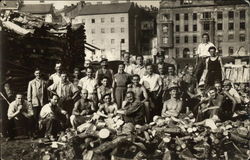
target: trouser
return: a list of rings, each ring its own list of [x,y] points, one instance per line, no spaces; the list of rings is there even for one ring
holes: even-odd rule
[[[9,136],[12,137],[16,136],[16,130],[17,132],[20,131],[22,129],[24,129],[26,135],[30,135],[34,132],[34,128],[33,117],[28,118],[24,116],[21,114],[17,115],[14,119],[13,117],[10,121],[9,119],[8,125],[10,125],[9,128]]]
[[[35,131],[38,131],[39,129],[39,123],[38,125],[40,115],[41,107],[42,106],[36,106],[38,107],[33,107],[33,111],[34,115],[33,118],[34,116],[34,127]]]
[[[206,62],[206,58],[199,58],[196,68],[196,72],[195,73],[198,84],[202,76],[204,69],[205,71]]]
[[[73,128],[75,129],[80,125],[84,123],[89,120],[91,119],[85,116],[81,116],[79,115],[75,116],[77,115],[71,115],[70,117],[70,121]]]
[[[156,115],[160,115],[161,114],[162,106],[162,102],[160,94],[158,97],[157,95],[158,91],[151,91],[153,92],[149,92],[150,102],[152,110],[153,110],[151,116],[150,116],[151,118]]]
[[[9,127],[7,114],[8,108],[8,104],[4,101],[6,100],[1,100],[1,111],[0,115],[1,113],[2,123],[2,133],[4,137],[8,137],[8,129],[9,131],[8,127]]]
[[[42,130],[44,127],[45,131],[45,135],[51,135],[55,136],[62,130],[66,127],[65,124],[65,118],[61,116],[59,117],[48,117],[44,119],[41,120]]]

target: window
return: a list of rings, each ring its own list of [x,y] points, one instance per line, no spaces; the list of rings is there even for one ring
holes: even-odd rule
[[[121,39],[120,43],[125,43],[125,39]]]
[[[219,56],[222,56],[222,48],[220,47],[218,47],[218,50]]]
[[[184,39],[184,43],[188,43],[188,36],[185,36]]]
[[[104,23],[105,21],[105,19],[103,18],[101,18],[101,23]]]
[[[177,44],[180,43],[180,37],[178,36],[176,36],[176,42]]]
[[[168,37],[163,37],[162,41],[163,41],[164,44],[167,44],[168,42]]]
[[[179,48],[176,48],[176,58],[179,58],[180,54],[179,52]]]
[[[111,21],[113,24],[114,20],[114,17],[111,17]]]
[[[180,14],[175,14],[175,20],[178,21],[180,20]]]
[[[197,13],[193,13],[193,20],[197,20]]]
[[[246,41],[245,40],[245,34],[240,34],[239,36],[239,40],[242,42]]]
[[[184,20],[188,20],[188,13],[185,13],[184,16]]]
[[[246,14],[245,10],[241,10],[240,13],[240,19],[245,19],[246,15]]]
[[[197,36],[195,34],[193,37],[193,43],[197,43]]]
[[[234,30],[234,23],[229,23],[228,26],[229,31],[230,30]]]
[[[233,40],[234,39],[234,35],[233,34],[229,34],[228,36],[228,40]]]
[[[234,17],[234,12],[233,11],[229,11],[228,14],[229,19],[233,19]]]
[[[245,22],[240,22],[240,30],[245,30]]]
[[[217,12],[217,19],[223,19],[223,13],[221,12]]]
[[[203,14],[203,18],[207,19],[211,18],[211,12],[204,12]]]
[[[95,19],[91,19],[91,23],[95,23]]]
[[[123,28],[121,28],[121,33],[124,33],[125,29]]]
[[[229,55],[232,55],[234,52],[234,48],[233,47],[229,47],[228,50]]]
[[[188,25],[184,25],[184,31],[188,32]]]
[[[111,28],[111,33],[114,33],[115,32],[115,28]]]
[[[203,26],[205,31],[206,31],[210,30],[210,26],[209,23],[204,23],[204,25]]]
[[[125,20],[125,18],[123,17],[121,17],[121,22],[124,22]]]
[[[105,33],[105,29],[103,28],[101,28],[101,33]]]
[[[111,44],[114,44],[115,43],[115,39],[111,39]]]
[[[91,29],[91,33],[94,34],[95,34],[95,29]]]
[[[217,26],[217,30],[223,30],[223,24],[222,23],[218,23]]]
[[[178,25],[175,26],[175,31],[178,32],[180,31],[180,26]]]
[[[193,31],[197,31],[197,25],[195,23],[193,26]]]

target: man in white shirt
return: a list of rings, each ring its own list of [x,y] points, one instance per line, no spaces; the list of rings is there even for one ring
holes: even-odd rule
[[[145,74],[146,76],[146,69],[143,63],[144,58],[143,57],[142,55],[137,55],[136,58],[136,64],[133,70],[133,74],[138,74],[140,77],[141,79]]]
[[[57,95],[53,95],[49,103],[42,107],[40,114],[40,120],[39,125],[41,129],[45,128],[45,138],[51,138],[51,140],[53,140],[59,131],[63,128],[65,123],[69,117],[67,112],[59,107],[58,101],[59,103],[59,98]],[[63,114],[66,117],[62,117]]]
[[[224,80],[223,86],[224,88],[223,89],[229,93],[235,100],[237,104],[241,104],[241,97],[237,91],[237,90],[233,88],[230,80],[226,79],[227,80]]]
[[[34,126],[32,123],[33,119],[33,112],[31,104],[29,103],[25,100],[24,99],[22,94],[16,94],[16,97],[14,101],[9,104],[8,112],[7,115],[10,123],[8,124],[12,124],[15,126],[10,126],[9,129],[9,136],[10,136],[8,140],[13,139],[14,137],[14,133],[13,129],[14,127],[16,128],[21,127],[19,128],[24,128],[28,136],[33,136]]]
[[[151,105],[151,107],[155,109],[155,114],[159,115],[161,111],[162,107],[161,93],[163,88],[163,83],[161,78],[160,75],[153,73],[153,68],[152,64],[148,64],[146,67],[147,73],[147,75],[143,76],[140,82],[141,82],[142,86],[143,84],[147,90],[149,94],[149,96],[152,102]]]
[[[201,77],[205,68],[205,63],[207,58],[210,57],[210,52],[209,54],[208,50],[211,46],[215,47],[215,45],[209,41],[209,35],[206,33],[205,32],[202,36],[202,43],[200,43],[197,50],[196,61],[196,74],[197,82],[199,83]]]
[[[89,67],[90,68],[87,68],[86,72],[87,76],[86,76],[81,79],[80,80],[78,84],[78,86],[82,89],[86,89],[88,92],[88,99],[92,100],[96,102],[97,100],[97,94],[96,96],[97,90],[97,80],[94,78],[93,73],[93,68]]]
[[[62,63],[61,62],[57,62],[55,66],[55,68],[56,72],[54,74],[50,75],[49,80],[53,81],[53,83],[57,83],[60,82],[61,78],[60,79],[62,68]]]
[[[133,70],[135,66],[135,65],[130,62],[130,53],[129,52],[125,52],[124,55],[123,60],[124,58],[125,69],[123,70],[127,73],[132,75],[133,74]]]

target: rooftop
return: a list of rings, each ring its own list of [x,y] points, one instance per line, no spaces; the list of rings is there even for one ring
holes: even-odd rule
[[[0,9],[18,9],[19,4],[18,6],[18,0],[6,0],[4,1],[0,1]]]
[[[131,7],[133,3],[112,3],[110,4],[104,4],[90,5],[86,5],[80,10],[79,15],[91,15],[104,14],[108,14],[123,13],[127,13]]]
[[[26,4],[24,5],[20,8],[21,13],[22,12],[26,12],[34,14],[44,14],[51,13],[51,12],[53,8],[53,4]]]

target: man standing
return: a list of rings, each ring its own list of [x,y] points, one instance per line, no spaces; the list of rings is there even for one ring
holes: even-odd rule
[[[207,58],[210,57],[210,53],[209,53],[208,49],[213,46],[214,48],[215,46],[215,45],[209,41],[209,35],[206,33],[205,32],[202,36],[202,43],[200,43],[197,50],[196,63],[196,74],[197,82],[199,83],[200,80],[202,75],[205,68],[206,63],[205,63]]]
[[[73,106],[73,100],[76,96],[77,94],[78,88],[75,87],[68,79],[67,73],[66,72],[62,72],[61,75],[61,80],[57,83],[55,83],[48,87],[48,91],[52,92],[54,94],[58,95],[60,99],[60,103],[63,109],[67,111],[70,115],[71,114]]]
[[[61,79],[60,77],[61,75],[62,67],[62,63],[61,62],[57,62],[55,66],[55,68],[56,72],[49,77],[49,81],[50,80],[54,83],[59,83]]]
[[[40,116],[40,123],[41,129],[44,128],[45,128],[45,138],[49,138],[53,141],[54,141],[58,132],[62,130],[65,125],[66,120],[67,122],[68,117],[68,113],[64,110],[59,107],[59,98],[57,95],[53,95],[50,101],[51,102],[47,104],[41,109]],[[65,117],[61,116],[64,115]]]
[[[91,114],[93,114],[95,110],[94,105],[94,103],[90,100],[88,98],[88,91],[86,89],[82,89],[81,92],[81,99],[78,100],[75,104],[73,109],[72,114],[70,118],[71,126],[72,124],[73,129],[76,129],[79,125],[84,123],[91,118]]]
[[[89,68],[91,67],[87,68],[86,73],[87,75],[81,79],[80,80],[78,84],[78,86],[82,89],[86,89],[88,92],[88,99],[90,99],[94,101],[96,104],[97,102],[97,81],[93,76],[93,68]]]
[[[101,80],[104,78],[102,77],[107,77],[110,85],[111,83],[112,85],[114,75],[113,72],[113,70],[108,68],[108,59],[104,58],[100,61],[101,67],[101,68],[97,70],[95,78],[97,79],[98,85],[101,85]]]
[[[134,76],[133,74],[132,80],[132,84],[127,90],[128,92],[131,91],[133,92],[135,97],[136,101],[139,101],[144,104],[145,107],[146,119],[148,123],[150,120],[150,108],[148,99],[148,95],[145,87],[139,83],[140,81],[140,76],[136,74]]]
[[[34,115],[35,125],[35,129],[38,130],[38,126],[39,116],[41,109],[42,106],[44,106],[48,99],[47,94],[47,85],[45,80],[41,79],[41,73],[39,69],[36,69],[34,73],[35,77],[36,78],[29,82],[28,87],[27,94],[27,98],[28,102],[32,105]]]
[[[136,66],[130,62],[130,53],[129,52],[125,52],[124,55],[124,61],[125,67],[124,71],[129,74],[132,75],[133,73],[133,68]]]
[[[26,132],[29,136],[33,136],[33,127],[32,123],[33,113],[32,107],[28,102],[23,99],[23,95],[21,94],[16,94],[16,98],[15,99],[9,106],[7,116],[8,114],[8,119],[10,120],[10,124],[12,124],[15,126],[10,127],[9,135],[10,137],[8,138],[13,139],[14,137],[14,133],[13,128],[17,128],[19,127],[24,128]]]
[[[175,65],[174,64],[166,63],[165,62],[165,57],[163,53],[158,53],[157,56],[157,63],[155,67],[156,74],[157,72],[158,74],[157,70],[158,72],[157,67],[158,69],[158,64],[162,64],[164,69],[164,74],[168,73],[167,72],[167,68],[171,66],[174,67],[175,72],[176,70]]]
[[[140,77],[141,79],[145,74],[146,76],[146,69],[143,63],[143,61],[144,59],[142,55],[137,55],[136,58],[136,65],[133,70],[133,74],[138,74]]]
[[[155,108],[155,114],[160,114],[161,110],[162,103],[161,96],[163,85],[161,77],[157,74],[153,73],[153,68],[152,64],[148,64],[146,67],[147,73],[147,75],[143,76],[141,80],[141,84],[145,86],[145,87],[148,91],[149,97],[150,97],[152,102],[151,106],[154,108]]]

